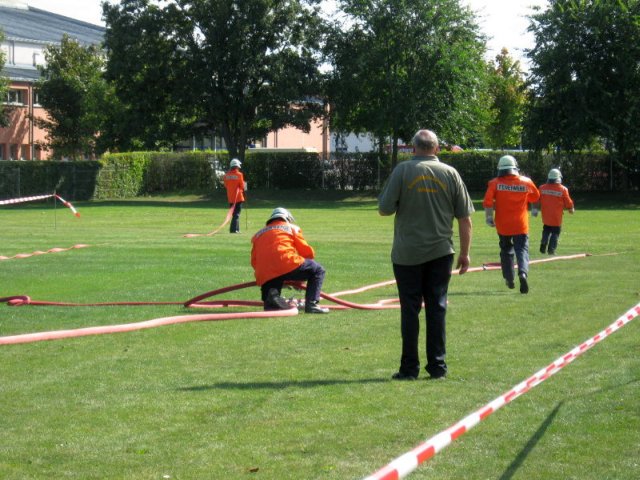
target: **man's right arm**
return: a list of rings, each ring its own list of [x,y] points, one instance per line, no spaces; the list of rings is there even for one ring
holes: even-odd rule
[[[378,201],[378,215],[385,216],[393,215],[397,211],[400,186],[400,182],[395,180],[396,176],[396,171],[394,170],[389,178],[380,195]]]
[[[460,243],[460,249],[456,269],[458,267],[460,275],[466,273],[470,265],[470,249],[472,237],[472,221],[470,216],[466,217],[460,218],[458,220]]]

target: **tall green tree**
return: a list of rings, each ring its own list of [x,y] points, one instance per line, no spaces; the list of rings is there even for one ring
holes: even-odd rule
[[[106,62],[105,77],[114,90],[107,112],[113,119],[103,137],[109,140],[112,149],[122,151],[141,149],[149,150],[168,149],[191,135],[196,118],[194,101],[197,97],[187,60],[186,45],[174,34],[180,20],[176,13],[175,6],[164,8],[149,0],[123,0],[116,4],[103,3],[103,14],[107,27],[104,43]]]
[[[327,89],[331,101],[333,115],[332,122],[337,128],[352,131],[371,131],[378,137],[391,139],[393,165],[397,160],[397,147],[399,139],[408,141],[418,128],[427,127],[437,131],[441,137],[462,144],[476,132],[485,65],[482,57],[485,49],[484,42],[471,10],[456,0],[342,0],[338,3],[345,16],[343,22],[335,26],[327,44],[326,53],[333,67]]]
[[[598,137],[611,151],[619,164],[629,170],[637,167],[640,144],[640,131],[637,127],[640,121],[640,0],[552,0],[547,9],[533,15],[530,30],[535,34],[536,46],[528,53],[532,63],[530,79],[532,87],[531,106],[527,116],[526,126],[528,135],[537,148],[553,147],[572,151],[589,145]]]
[[[148,126],[136,135],[148,145],[172,138],[184,138],[199,127],[220,131],[231,155],[243,158],[246,146],[250,141],[264,137],[268,132],[287,126],[309,131],[311,120],[323,112],[323,103],[316,98],[320,92],[318,69],[319,60],[318,49],[320,20],[314,0],[255,0],[243,2],[230,2],[226,0],[177,0],[161,7],[147,0],[124,0],[118,5],[104,5],[107,26],[106,45],[109,59],[106,76],[115,82],[117,94],[127,109],[135,128],[140,129],[143,121]]]
[[[36,83],[40,102],[48,114],[46,118],[34,118],[36,124],[47,131],[45,148],[53,150],[55,156],[65,156],[75,159],[96,155],[96,142],[101,125],[101,110],[99,106],[107,87],[102,74],[104,63],[99,46],[84,46],[64,34],[59,45],[49,45],[44,52],[46,66],[40,67],[42,78]]]
[[[226,0],[176,0],[186,29],[180,32],[188,48],[196,88],[200,91],[199,101],[200,113],[205,122],[219,127],[230,154],[243,159],[246,145],[250,140],[263,138],[268,132],[288,126],[309,132],[311,120],[323,113],[323,105],[318,96],[321,91],[319,84],[319,29],[321,22],[317,8],[312,8],[316,1],[287,0],[255,0],[244,2],[230,2]]]
[[[511,148],[521,145],[522,124],[526,97],[526,88],[524,76],[521,70],[519,61],[512,59],[507,49],[503,48],[500,54],[496,56],[495,63],[489,64],[488,81],[489,97],[491,102],[490,113],[490,118],[486,131],[487,143],[494,148]]]

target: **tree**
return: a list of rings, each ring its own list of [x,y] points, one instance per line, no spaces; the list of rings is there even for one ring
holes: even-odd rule
[[[105,41],[109,58],[107,72],[108,78],[115,82],[118,96],[126,106],[130,117],[139,130],[144,120],[148,126],[137,135],[148,145],[165,139],[186,138],[185,133],[203,127],[220,131],[231,155],[242,159],[248,142],[265,136],[268,132],[287,126],[292,126],[309,131],[311,119],[323,112],[322,101],[313,98],[320,93],[317,49],[320,21],[314,0],[255,0],[243,2],[231,2],[224,0],[177,0],[161,8],[146,0],[124,0],[118,5],[104,5],[104,10],[108,28]]]
[[[533,15],[530,29],[535,35],[536,45],[528,54],[532,64],[530,80],[532,87],[531,104],[526,123],[527,133],[537,148],[552,146],[569,151],[589,146],[595,138],[600,138],[620,164],[627,169],[637,168],[637,153],[640,148],[640,132],[637,128],[640,116],[640,0],[552,0],[547,10]]]
[[[39,67],[43,78],[36,83],[40,102],[47,112],[47,118],[34,118],[35,124],[47,131],[47,142],[45,148],[52,149],[57,156],[66,156],[75,159],[96,154],[96,141],[101,124],[100,100],[105,96],[106,84],[102,76],[102,71],[104,63],[98,45],[83,46],[65,34],[62,38],[60,45],[49,45],[44,52],[46,67]]]
[[[229,2],[225,0],[176,0],[186,29],[179,33],[187,46],[196,87],[200,93],[199,105],[202,118],[209,124],[219,127],[230,154],[242,159],[249,140],[262,138],[270,132],[289,125],[309,132],[311,120],[323,113],[323,103],[317,98],[320,92],[318,68],[318,29],[321,23],[316,9],[310,8],[316,1],[284,0],[255,0],[244,2]]]
[[[197,97],[187,63],[186,48],[174,34],[179,19],[175,14],[175,8],[163,9],[148,0],[124,0],[117,4],[103,3],[103,14],[107,27],[104,43],[106,62],[105,77],[115,90],[108,105],[108,114],[114,118],[104,136],[115,150],[125,151],[137,149],[154,150],[171,148],[180,141],[190,136],[196,119],[194,102]]]
[[[486,136],[489,144],[494,148],[507,148],[521,145],[522,124],[526,95],[525,81],[518,61],[514,61],[510,56],[507,49],[503,48],[500,54],[496,56],[495,64],[489,65],[488,80],[489,96],[491,100],[490,119],[486,131]]]
[[[332,124],[347,131],[371,131],[379,138],[390,138],[392,143],[392,163],[396,164],[398,139],[409,140],[418,128],[427,127],[436,131],[441,137],[461,143],[476,131],[479,102],[484,76],[484,43],[471,11],[456,0],[341,0],[339,4],[347,17],[344,24],[336,25],[325,49],[334,69],[330,76],[328,90],[333,112]]]

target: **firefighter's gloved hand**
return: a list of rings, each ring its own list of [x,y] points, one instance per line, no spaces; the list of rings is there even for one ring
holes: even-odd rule
[[[485,210],[486,224],[491,227],[495,227],[495,225],[493,217],[493,208],[485,208]]]
[[[569,212],[570,214],[574,214],[575,210],[576,209],[572,208],[568,210],[570,211]]]
[[[538,209],[536,207],[532,207],[531,212],[531,214],[533,217],[537,217],[538,213]]]

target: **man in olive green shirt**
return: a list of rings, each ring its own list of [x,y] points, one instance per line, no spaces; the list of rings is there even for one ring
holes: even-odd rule
[[[391,257],[401,305],[402,354],[399,371],[391,378],[401,380],[418,378],[420,364],[418,351],[419,315],[424,301],[426,314],[426,343],[427,361],[426,370],[433,379],[446,376],[446,315],[448,287],[454,258],[453,231],[453,219],[457,218],[460,241],[460,250],[457,263],[460,274],[465,274],[470,264],[469,252],[472,234],[472,224],[470,216],[474,211],[470,196],[459,174],[454,168],[439,161],[437,157],[439,146],[437,136],[429,130],[419,130],[413,138],[414,152],[413,159],[397,164],[378,200],[378,212],[383,216],[395,214],[393,243]]]

